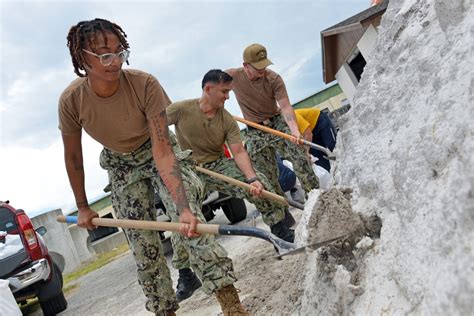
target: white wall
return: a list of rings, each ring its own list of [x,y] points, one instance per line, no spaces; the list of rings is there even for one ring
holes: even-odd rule
[[[80,259],[76,250],[75,245],[69,231],[67,224],[57,222],[56,217],[59,215],[63,215],[59,208],[37,216],[31,219],[35,228],[42,226],[46,227],[47,231],[43,238],[48,248],[48,250],[59,254],[64,258],[65,266],[63,272],[67,273],[72,271],[78,267],[81,263]]]
[[[338,71],[335,76],[335,77],[344,93],[351,103],[356,91],[357,83],[358,85],[357,79],[347,63],[344,63]]]
[[[370,54],[375,46],[378,34],[376,29],[373,25],[369,25],[365,32],[359,41],[357,45],[357,47],[361,53],[363,57],[367,60],[369,58]]]
[[[90,236],[87,229],[81,228],[76,225],[69,226],[69,230],[77,252],[80,262],[83,263],[95,258],[96,253],[91,244],[90,240]]]

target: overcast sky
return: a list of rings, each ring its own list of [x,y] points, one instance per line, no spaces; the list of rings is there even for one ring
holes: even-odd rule
[[[64,164],[62,144],[57,124],[57,107],[58,97],[71,80],[76,79],[66,44],[66,37],[70,27],[80,21],[101,17],[119,24],[127,34],[131,49],[130,65],[125,67],[141,69],[157,77],[173,101],[201,96],[200,82],[204,73],[213,68],[223,69],[241,66],[243,48],[252,43],[260,43],[266,46],[269,58],[275,63],[271,68],[281,74],[286,83],[291,103],[296,102],[323,88],[321,58],[320,31],[337,23],[369,7],[370,0],[284,1],[61,1],[33,1],[1,0],[0,5],[1,56],[0,61],[1,81],[0,120],[0,200],[9,200],[14,207],[25,209],[30,216],[59,207],[66,213],[75,207]],[[90,202],[102,196],[107,180],[106,172],[99,167],[98,160],[101,146],[86,135],[83,139],[87,194]],[[225,106],[234,115],[241,115],[233,94]]]

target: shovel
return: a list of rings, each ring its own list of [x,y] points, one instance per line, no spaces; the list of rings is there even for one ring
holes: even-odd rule
[[[342,237],[340,237],[316,244],[309,245],[297,248],[295,244],[282,240],[269,232],[258,228],[226,225],[204,224],[198,224],[196,231],[202,234],[227,235],[234,235],[256,237],[272,243],[279,255],[276,257],[280,259],[282,256],[300,253],[308,246],[315,249],[328,244]],[[173,222],[144,221],[140,220],[113,219],[104,218],[93,218],[91,222],[96,226],[115,227],[139,229],[180,232],[180,227],[181,223]],[[58,222],[77,224],[77,216],[65,216],[61,215],[56,218]]]
[[[255,123],[236,116],[233,116],[235,120],[255,128],[283,138],[291,141],[296,138],[295,137],[274,129]],[[325,158],[329,159],[330,160],[336,160],[336,158],[332,152],[326,148],[322,146],[315,144],[304,139],[299,139],[300,144],[306,145],[311,147],[326,154]]]
[[[196,166],[196,170],[200,172],[208,175],[217,179],[219,179],[233,185],[249,190],[253,187],[251,185],[238,180],[232,178],[198,166]],[[281,196],[271,192],[263,190],[262,195],[266,198],[288,205],[292,206],[301,210],[304,210],[304,205],[300,203],[287,199]]]

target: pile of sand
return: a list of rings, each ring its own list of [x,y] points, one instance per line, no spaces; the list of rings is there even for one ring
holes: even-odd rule
[[[301,308],[308,289],[307,279],[318,264],[321,268],[318,271],[318,279],[330,282],[334,277],[337,265],[342,263],[348,266],[358,266],[351,252],[355,249],[355,244],[368,234],[363,217],[353,212],[350,203],[350,190],[335,188],[321,193],[318,189],[310,193],[303,212],[293,209],[292,213],[299,223],[296,230],[298,245],[315,242],[349,233],[345,238],[317,250],[309,249],[305,252],[285,257],[281,260],[277,260],[275,251],[270,243],[255,238],[245,237],[234,237],[221,239],[233,260],[236,274],[239,280],[235,285],[240,291],[240,296],[243,304],[252,315],[285,315],[298,313]],[[181,307],[178,314],[193,313],[197,315],[218,315],[220,310],[214,297],[207,296],[198,290],[191,298],[181,303]],[[260,216],[257,223],[259,228],[268,229],[261,221]],[[303,241],[302,234],[306,234],[305,241]]]

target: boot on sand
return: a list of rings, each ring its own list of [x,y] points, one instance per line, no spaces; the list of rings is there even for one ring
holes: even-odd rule
[[[191,269],[188,268],[178,269],[179,274],[178,283],[177,285],[176,296],[177,301],[180,302],[188,298],[193,294],[196,289],[200,288],[202,284],[195,274]]]
[[[286,225],[285,220],[283,220],[271,226],[271,233],[280,238],[288,242],[293,243],[294,241],[295,236],[294,235],[294,231],[292,230]]]
[[[288,209],[286,209],[285,212],[285,216],[283,220],[284,224],[289,228],[295,225],[296,223],[296,222],[294,218]]]
[[[224,316],[233,316],[242,315],[251,316],[244,308],[241,304],[236,288],[232,284],[224,287],[216,291],[216,296],[219,303],[223,312]]]

